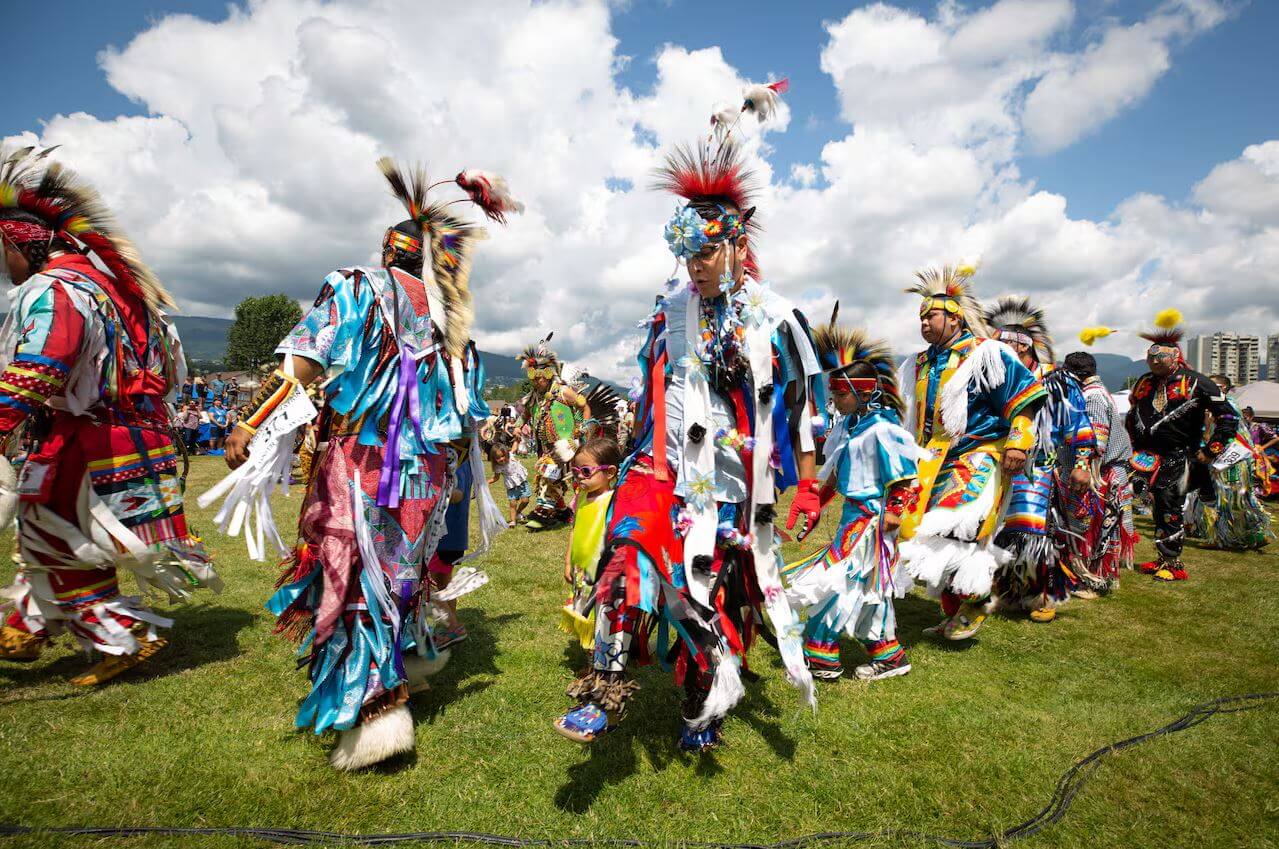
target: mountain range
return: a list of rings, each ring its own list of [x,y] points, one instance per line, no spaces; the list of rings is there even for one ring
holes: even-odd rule
[[[230,319],[177,315],[173,317],[187,353],[192,360],[219,363],[225,354],[228,334],[232,323]],[[1146,372],[1145,362],[1114,354],[1096,353],[1099,375],[1111,391],[1118,391],[1124,388],[1126,380]],[[480,351],[487,378],[496,383],[517,382],[524,377],[523,370],[512,356]]]
[[[211,364],[221,362],[226,352],[228,334],[233,322],[229,319],[195,316],[174,315],[172,318],[182,341],[185,352],[192,361]],[[520,381],[525,377],[523,369],[512,356],[479,351],[485,369],[486,379],[494,384],[507,384]]]

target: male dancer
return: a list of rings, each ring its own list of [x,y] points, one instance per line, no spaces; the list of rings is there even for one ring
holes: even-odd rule
[[[732,143],[676,150],[660,173],[660,185],[685,201],[665,227],[668,247],[687,267],[691,283],[673,280],[651,316],[649,335],[638,357],[643,383],[633,454],[624,462],[611,506],[597,591],[596,647],[591,668],[569,688],[578,705],[554,723],[563,735],[587,743],[615,725],[635,684],[626,680],[627,667],[650,660],[649,635],[658,623],[659,651],[673,662],[676,680],[685,690],[680,747],[700,751],[719,743],[721,719],[742,695],[739,664],[767,612],[789,677],[812,697],[812,678],[804,663],[800,631],[779,579],[779,555],[773,532],[775,491],[799,484],[788,522],[792,528],[802,513],[811,530],[821,510],[814,455],[814,422],[820,403],[819,366],[803,315],[760,281],[751,242],[755,222],[750,177]],[[664,640],[673,631],[676,646],[668,652]]]
[[[972,267],[946,267],[917,273],[918,282],[906,291],[921,295],[920,331],[929,348],[903,363],[899,384],[903,390],[907,428],[933,456],[919,465],[920,501],[902,524],[900,552],[907,571],[940,600],[945,619],[924,632],[957,641],[972,637],[986,620],[993,574],[1003,554],[991,541],[1002,518],[1007,479],[1021,471],[1034,444],[1033,417],[1046,396],[1041,384],[1007,345],[991,338],[971,289]]]
[[[192,589],[222,587],[202,546],[186,525],[176,449],[166,400],[184,381],[185,363],[177,333],[160,310],[176,304],[121,232],[95,192],[65,168],[28,148],[18,151],[0,150],[0,230],[7,278],[20,285],[0,338],[0,354],[7,364],[0,376],[0,442],[7,441],[25,423],[34,442],[19,479],[18,548],[22,563],[13,586],[4,591],[14,609],[0,631],[0,659],[34,660],[54,635],[69,631],[86,651],[103,656],[72,684],[98,685],[143,662],[168,645],[155,631],[174,623],[150,611],[142,597],[121,594],[117,569],[128,569],[143,586],[163,591],[171,601],[188,598]]]
[[[427,199],[429,184],[421,168],[406,174],[385,158],[378,165],[410,217],[385,231],[380,268],[349,267],[329,274],[313,307],[276,349],[283,363],[260,388],[248,414],[227,440],[227,463],[234,469],[246,462],[255,430],[268,429],[309,384],[329,372],[316,456],[300,518],[299,542],[268,608],[279,617],[276,630],[300,640],[312,687],[297,713],[297,726],[340,732],[331,765],[344,770],[360,769],[414,748],[414,731],[407,700],[443,662],[433,641],[433,606],[483,582],[482,576],[453,576],[449,593],[433,593],[424,575],[445,530],[445,514],[458,476],[445,459],[447,444],[475,434],[472,425],[490,415],[482,396],[483,371],[470,336],[471,296],[468,286],[471,249],[480,232]]]

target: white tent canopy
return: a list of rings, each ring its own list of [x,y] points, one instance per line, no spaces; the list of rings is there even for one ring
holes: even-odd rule
[[[1237,388],[1231,393],[1231,397],[1241,409],[1245,407],[1253,407],[1256,417],[1270,419],[1279,419],[1279,382],[1269,381],[1256,381]]]

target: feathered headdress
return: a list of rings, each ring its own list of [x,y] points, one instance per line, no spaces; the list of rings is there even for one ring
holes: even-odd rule
[[[1039,363],[1050,366],[1055,362],[1052,341],[1046,325],[1043,310],[1032,305],[1029,298],[1016,296],[1003,296],[984,311],[984,320],[991,332],[1000,340],[1006,342],[1019,342],[1031,346]]]
[[[4,229],[41,226],[12,219],[15,213],[23,213],[39,221],[48,231],[46,242],[58,239],[96,258],[106,267],[120,289],[140,298],[152,312],[164,308],[176,308],[176,303],[152,271],[143,263],[135,245],[119,231],[116,222],[96,191],[58,162],[44,162],[55,147],[39,151],[30,146],[15,150],[0,147],[0,223],[7,219],[13,223]]]
[[[1183,317],[1180,311],[1174,308],[1169,308],[1160,311],[1155,315],[1154,329],[1141,332],[1137,335],[1153,344],[1168,347],[1180,348],[1186,330],[1182,326]]]
[[[426,238],[430,253],[428,262],[421,242],[408,228],[398,225],[387,230],[384,244],[411,255],[423,254],[423,278],[432,280],[438,285],[445,308],[445,349],[452,356],[461,357],[465,352],[473,316],[469,279],[472,250],[475,242],[488,236],[483,229],[450,214],[446,208],[457,201],[432,203],[427,199],[431,189],[443,183],[429,184],[424,167],[401,169],[390,157],[382,157],[376,164],[386,178],[394,196],[404,205],[410,220]],[[467,170],[458,175],[455,182],[467,192],[469,201],[481,207],[490,218],[503,222],[505,211],[522,211],[523,206],[514,201],[503,178],[485,172]]]
[[[754,114],[761,124],[771,119],[776,113],[781,101],[781,95],[789,91],[789,80],[785,78],[766,84],[748,84],[743,91],[743,101],[740,108],[718,104],[714,107],[710,122],[712,129],[712,137],[717,137],[723,142],[727,141],[738,124],[742,116],[748,113]]]
[[[668,238],[677,257],[688,258],[707,242],[723,240],[742,234],[755,234],[758,229],[752,200],[757,190],[755,175],[745,165],[740,149],[729,141],[712,150],[708,142],[692,147],[680,145],[667,155],[665,165],[657,170],[654,188],[671,193],[687,201],[688,205],[668,225]],[[758,280],[759,271],[753,248],[748,241],[745,273]],[[694,210],[701,221],[697,226],[688,227],[689,210]],[[672,241],[672,226],[680,224],[678,245]]]
[[[882,340],[872,339],[864,329],[842,326],[837,323],[839,307],[838,301],[833,309],[829,323],[815,327],[813,331],[814,346],[824,370],[834,376],[857,364],[865,364],[874,370],[874,386],[866,385],[867,390],[877,389],[881,394],[880,403],[895,410],[899,415],[903,414],[904,407],[897,384],[895,364],[890,349]]]
[[[549,343],[555,331],[551,331],[539,342],[527,346],[524,350],[516,359],[528,372],[530,378],[534,376],[533,372],[549,369],[555,374],[560,374],[561,364],[556,353],[550,348]]]
[[[917,282],[903,291],[919,295],[923,300],[919,310],[921,316],[933,309],[943,309],[958,316],[973,334],[979,336],[990,336],[985,324],[981,308],[972,292],[971,279],[976,272],[976,265],[962,265],[928,269],[916,272]]]

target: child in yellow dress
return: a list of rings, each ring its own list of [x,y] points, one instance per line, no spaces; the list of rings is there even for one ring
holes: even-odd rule
[[[562,609],[560,625],[563,630],[577,637],[583,649],[590,651],[594,645],[595,609],[595,583],[603,550],[608,511],[621,459],[620,449],[614,440],[602,437],[589,439],[573,456],[570,469],[577,491],[570,542],[565,559],[564,579],[572,590],[572,595]]]

